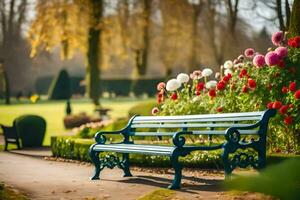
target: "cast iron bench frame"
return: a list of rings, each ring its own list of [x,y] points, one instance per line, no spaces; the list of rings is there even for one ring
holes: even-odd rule
[[[100,172],[106,167],[111,168],[118,167],[124,171],[124,177],[128,177],[132,176],[130,169],[129,154],[134,153],[154,155],[169,156],[172,166],[175,171],[174,179],[169,187],[171,189],[176,189],[180,188],[182,173],[182,167],[178,160],[179,156],[185,156],[193,151],[204,150],[206,151],[211,150],[223,149],[222,158],[226,178],[237,167],[245,168],[250,166],[256,169],[260,169],[264,167],[266,162],[266,138],[269,119],[276,114],[276,110],[269,109],[264,111],[258,112],[229,113],[219,114],[190,115],[176,116],[133,116],[129,121],[126,127],[119,131],[107,132],[97,132],[95,136],[96,143],[92,145],[89,150],[90,157],[95,166],[95,172],[91,180],[99,179]],[[222,144],[201,146],[188,146],[184,144],[186,140],[184,135],[207,135],[211,137],[214,135],[223,135],[226,139]],[[166,136],[172,136],[173,146],[149,145],[134,144],[133,136],[153,136],[157,137]],[[123,142],[107,144],[105,134],[119,134],[123,136]],[[114,152],[123,154],[121,161],[118,156],[110,155],[100,159],[99,155],[102,152]],[[257,152],[257,156],[244,152],[237,152],[238,149],[244,150],[250,148]],[[167,129],[170,128],[180,128],[181,130],[177,132],[161,132],[161,129]],[[156,132],[149,132],[137,131],[142,128],[156,129]],[[240,136],[252,136],[256,134],[256,139],[251,138],[248,142]],[[234,155],[229,159],[230,153]]]

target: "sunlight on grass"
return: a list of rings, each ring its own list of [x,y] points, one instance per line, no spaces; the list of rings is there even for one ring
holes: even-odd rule
[[[175,193],[176,192],[171,190],[165,189],[160,189],[153,191],[137,199],[140,200],[171,200]]]
[[[50,145],[50,137],[57,135],[62,135],[69,131],[65,129],[63,123],[63,119],[65,115],[66,103],[65,101],[45,101],[34,104],[30,104],[28,103],[24,104],[0,105],[0,123],[6,125],[12,125],[13,120],[17,117],[26,114],[35,114],[44,117],[47,122],[47,126],[46,135],[44,141],[44,145]],[[125,99],[103,100],[102,103],[102,107],[113,109],[109,114],[114,119],[128,116],[128,110],[133,106],[141,102],[148,101],[146,100],[136,100],[124,98]],[[84,112],[88,114],[94,114],[94,105],[88,101],[80,100],[72,100],[71,107],[72,105],[72,113],[77,113]]]

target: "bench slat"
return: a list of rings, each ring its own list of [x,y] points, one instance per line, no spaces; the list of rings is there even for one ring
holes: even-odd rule
[[[182,123],[187,122],[185,123],[192,122],[224,122],[229,121],[227,122],[242,121],[257,121],[261,119],[261,116],[250,116],[248,117],[242,117],[244,118],[237,117],[219,118],[196,118],[178,119],[171,119],[165,118],[167,119],[162,118],[150,119],[134,119],[132,122],[132,124],[141,123]]]
[[[130,132],[128,133],[132,136],[173,136],[173,135],[178,132]],[[193,133],[193,135],[225,135],[225,131],[227,130],[204,130],[202,131],[192,131]],[[243,135],[253,135],[258,134],[258,130],[239,130],[240,134]]]
[[[254,124],[243,124],[225,123],[214,124],[200,123],[194,123],[186,124],[182,123],[178,124],[157,124],[159,123],[153,124],[155,123],[151,124],[146,123],[148,124],[134,124],[130,127],[133,128],[203,128],[208,127],[208,128],[212,127],[216,128],[220,128],[224,127],[225,128],[233,126],[238,127],[243,127],[252,125]]]
[[[263,112],[245,112],[243,113],[232,113],[214,114],[210,114],[196,115],[192,115],[174,116],[138,116],[134,118],[134,121],[147,121],[152,120],[156,121],[163,120],[177,120],[196,119],[207,119],[214,118],[212,119],[221,118],[234,118],[253,117],[258,117],[260,120],[260,117],[265,113]]]
[[[98,144],[94,146],[93,150],[98,151],[108,151],[112,152],[129,153],[147,154],[156,155],[171,155],[173,150],[174,150],[174,147],[163,146],[153,145],[146,145],[126,144],[121,144],[123,145],[117,144],[104,144],[106,145],[100,144]]]

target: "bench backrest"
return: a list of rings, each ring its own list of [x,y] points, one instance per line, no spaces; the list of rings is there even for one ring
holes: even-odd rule
[[[269,118],[275,115],[276,111],[272,109],[258,112],[229,113],[219,114],[188,115],[178,116],[134,116],[130,121],[128,125],[127,129],[130,135],[141,136],[170,136],[174,134],[179,131],[193,131],[194,134],[215,135],[221,135],[225,134],[226,129],[233,126],[236,127],[241,127],[240,134],[259,134],[263,131],[265,132],[266,127],[268,123]]]

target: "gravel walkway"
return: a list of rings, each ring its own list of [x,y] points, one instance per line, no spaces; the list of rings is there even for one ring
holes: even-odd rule
[[[111,199],[134,200],[150,192],[166,187],[170,184],[173,177],[171,170],[163,170],[155,169],[153,174],[153,169],[146,169],[133,168],[132,172],[135,177],[127,178],[123,178],[121,169],[104,169],[101,175],[101,180],[92,181],[88,179],[92,174],[94,167],[89,164],[61,162],[42,159],[40,156],[34,157],[32,155],[26,156],[22,155],[17,152],[0,152],[0,180],[16,188],[27,195],[31,199],[94,199]],[[220,186],[224,178],[222,174],[218,173],[213,173],[197,170],[185,170],[181,190],[177,190],[172,199],[180,199],[184,200],[191,199],[263,199],[260,194],[246,193],[237,196],[229,195],[223,191]]]

